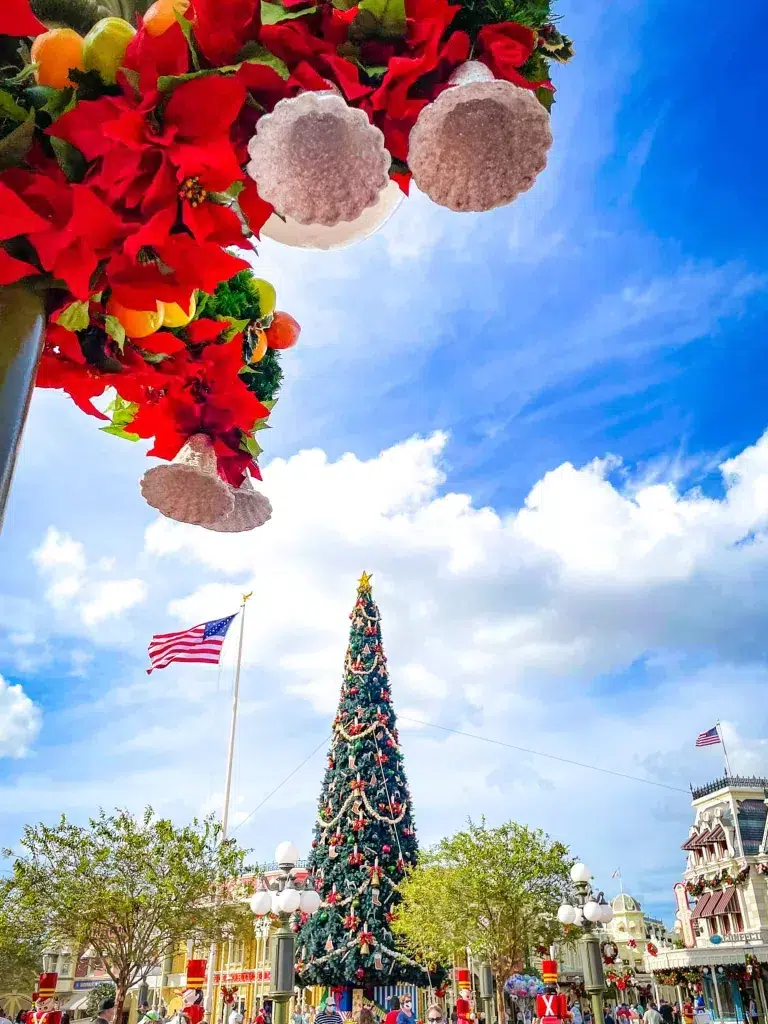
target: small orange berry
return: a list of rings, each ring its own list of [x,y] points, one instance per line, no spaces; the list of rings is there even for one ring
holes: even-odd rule
[[[69,78],[70,69],[84,70],[83,49],[84,39],[72,29],[63,27],[50,30],[34,38],[31,48],[31,61],[37,65],[35,77],[38,84],[57,88],[64,88],[73,84]]]
[[[263,359],[268,347],[267,336],[265,331],[257,328],[254,332],[254,339],[255,343],[250,356],[249,363],[257,363]]]

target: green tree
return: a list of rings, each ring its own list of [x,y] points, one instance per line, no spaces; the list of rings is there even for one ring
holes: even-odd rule
[[[11,880],[3,879],[0,883],[0,992],[32,991],[42,964],[42,953],[44,944],[42,924],[38,916],[23,904],[14,889]]]
[[[322,789],[309,866],[322,878],[323,907],[303,925],[298,940],[298,982],[303,985],[363,987],[380,983],[395,984],[403,980],[424,985],[428,976],[424,965],[398,945],[391,931],[392,914],[399,899],[397,887],[409,866],[415,865],[418,851],[409,790],[400,748],[381,633],[379,611],[373,599],[369,577],[363,573],[351,617],[351,629],[337,714]]]
[[[103,810],[84,827],[69,822],[64,815],[56,826],[26,826],[20,842],[21,853],[14,862],[12,884],[16,897],[42,920],[46,934],[55,935],[77,949],[91,949],[115,986],[116,1020],[120,1017],[127,990],[175,950],[182,939],[194,938],[201,943],[220,938],[225,930],[243,931],[253,920],[245,903],[221,897],[225,890],[230,895],[243,871],[244,852],[231,840],[221,841],[221,826],[210,817],[179,828],[169,820],[156,817],[149,807],[139,819],[120,809],[108,816]]]
[[[562,937],[563,931],[556,918],[557,908],[570,894],[569,870],[573,862],[567,847],[540,831],[512,822],[490,829],[483,818],[478,825],[470,820],[466,828],[421,854],[418,865],[399,886],[402,898],[392,926],[416,953],[429,960],[448,961],[471,948],[475,959],[489,962],[496,981],[501,1020],[504,1020],[502,994],[505,980],[528,960],[534,947]]]
[[[105,982],[97,985],[89,991],[85,1009],[86,1013],[88,1017],[95,1018],[103,1001],[109,998],[114,999],[116,994],[116,990],[113,984]]]

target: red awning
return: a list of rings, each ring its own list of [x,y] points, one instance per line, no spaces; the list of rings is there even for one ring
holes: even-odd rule
[[[739,908],[736,890],[732,887],[729,887],[716,894],[718,898],[707,911],[706,916],[716,916],[726,914],[732,912],[738,912]]]
[[[699,897],[695,906],[692,911],[691,920],[696,920],[707,915],[707,910],[714,900],[717,900],[720,894],[716,892],[708,892]]]
[[[688,851],[695,849],[697,844],[698,834],[695,833],[691,835],[681,847],[681,850]]]
[[[706,829],[696,837],[695,843],[695,847],[701,847],[707,845],[711,840],[711,830]]]
[[[711,831],[708,842],[726,842],[726,836],[722,825],[718,823]]]

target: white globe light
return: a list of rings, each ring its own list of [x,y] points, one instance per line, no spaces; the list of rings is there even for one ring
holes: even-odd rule
[[[280,893],[276,892],[271,892],[271,912],[277,915],[280,911]]]
[[[285,841],[278,845],[275,852],[275,859],[278,865],[289,865],[293,866],[299,861],[299,852],[295,844],[289,841]]]
[[[601,920],[601,913],[600,906],[595,900],[590,900],[584,905],[583,912],[584,916],[588,922],[596,923]]]
[[[298,890],[291,888],[286,888],[279,894],[278,901],[278,905],[281,912],[286,914],[290,914],[298,910],[301,898]]]
[[[380,193],[377,202],[364,210],[355,220],[340,222],[332,226],[313,224],[302,224],[289,217],[283,218],[274,212],[261,229],[262,235],[288,246],[325,251],[347,247],[363,240],[378,231],[391,216],[403,200],[404,195],[395,182],[391,180]]]
[[[557,915],[558,920],[561,924],[566,925],[574,924],[576,919],[576,909],[572,906],[568,904],[562,904],[558,910]]]
[[[261,890],[254,893],[250,901],[250,908],[253,914],[257,916],[263,916],[271,911],[272,907],[272,894],[266,890]]]
[[[302,891],[300,895],[300,910],[304,913],[311,915],[315,913],[319,908],[321,903],[321,898],[319,893],[313,889]]]
[[[601,912],[600,921],[606,924],[611,922],[614,917],[614,911],[610,904],[604,904],[600,906]]]
[[[574,923],[578,926],[582,926],[584,922],[584,916],[581,908],[577,907],[574,908],[575,912],[575,918]]]
[[[589,882],[592,876],[590,869],[583,863],[580,862],[573,865],[570,871],[571,880],[575,883],[584,883]]]

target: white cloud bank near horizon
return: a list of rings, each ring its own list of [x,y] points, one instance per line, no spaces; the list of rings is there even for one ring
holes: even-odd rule
[[[115,551],[117,565],[52,526],[33,556],[61,629],[90,636],[92,646],[120,644],[114,632],[105,640],[86,611],[94,600],[91,569],[120,576],[120,564],[140,565],[146,602],[118,609],[127,627],[121,654],[135,653],[135,637],[229,613],[242,591],[254,589],[244,651],[243,696],[233,808],[245,842],[267,857],[274,841],[289,833],[306,849],[321,779],[323,748],[337,700],[355,581],[363,568],[372,571],[421,839],[427,843],[483,812],[494,822],[510,817],[540,826],[571,844],[607,880],[618,863],[635,894],[657,906],[671,894],[690,811],[686,785],[722,771],[719,750],[695,751],[695,734],[722,718],[735,772],[768,772],[764,692],[768,679],[768,435],[722,464],[723,496],[715,499],[662,482],[638,483],[610,456],[578,468],[565,462],[535,482],[521,508],[502,514],[450,489],[450,439],[440,433],[408,439],[367,460],[348,453],[333,462],[317,448],[267,464],[264,487],[276,509],[271,523],[247,536],[219,535],[159,519],[147,528],[144,551]],[[40,750],[33,774],[22,769],[0,791],[0,799],[11,817],[91,812],[99,805],[153,806],[181,817],[219,804],[234,639],[229,641],[223,670],[179,666],[147,678],[140,662],[127,678],[111,678],[98,698],[47,716],[50,746]],[[642,778],[656,787],[436,729],[436,725]],[[319,744],[319,753],[250,820],[244,816]],[[86,583],[70,603],[61,602],[54,585],[70,576]],[[167,606],[156,596],[169,577],[181,595]]]

